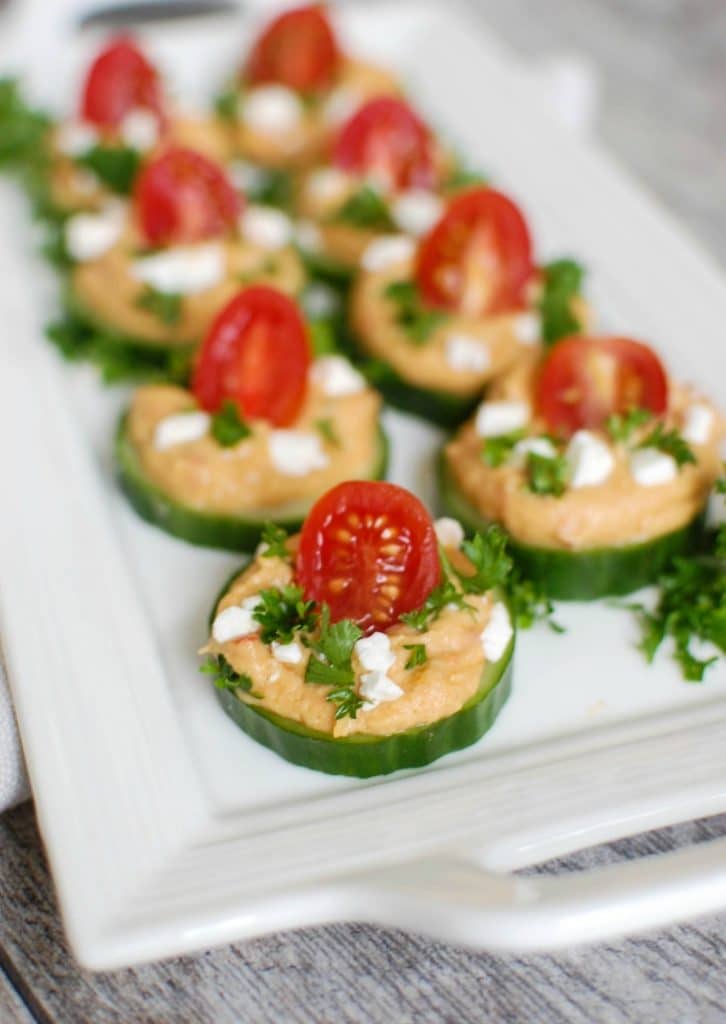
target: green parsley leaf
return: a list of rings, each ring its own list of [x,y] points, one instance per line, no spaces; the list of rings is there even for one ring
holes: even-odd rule
[[[425,644],[406,644],[403,648],[412,652],[411,653],[405,664],[405,668],[409,670],[425,664],[428,660],[427,650]]]
[[[461,550],[474,567],[474,573],[470,575],[456,573],[464,593],[483,594],[494,588],[504,588],[512,570],[513,562],[507,552],[507,534],[497,525],[490,525],[484,533],[477,533],[470,539],[462,541]]]
[[[413,280],[402,280],[389,283],[384,290],[384,297],[397,305],[396,321],[406,332],[413,343],[417,345],[424,344],[436,328],[448,319],[449,314],[442,310],[425,307],[416,284]]]
[[[210,656],[206,662],[200,666],[200,672],[210,676],[213,683],[218,689],[227,689],[232,690],[241,689],[245,692],[252,693],[253,681],[249,675],[237,673],[222,655]]]
[[[630,440],[634,432],[652,418],[651,410],[635,407],[630,409],[624,414],[610,414],[605,423],[606,429],[614,441],[625,444]]]
[[[518,430],[507,434],[485,438],[482,447],[482,458],[487,465],[493,468],[497,468],[507,462],[515,446],[525,435],[525,430]]]
[[[23,98],[17,80],[3,77],[0,81],[0,168],[12,167],[23,171],[30,163],[35,165],[45,163],[47,159],[46,141],[52,122],[47,115],[28,106]]]
[[[290,209],[294,198],[294,181],[292,175],[288,170],[265,168],[258,183],[247,189],[246,193],[249,200],[264,205],[268,205],[284,209]]]
[[[351,195],[335,213],[332,219],[350,224],[356,227],[388,230],[394,227],[386,201],[380,193],[369,185],[364,185]]]
[[[340,719],[348,716],[354,718],[364,702],[355,691],[355,677],[352,665],[352,655],[355,644],[364,634],[352,620],[342,620],[331,625],[329,608],[324,604],[319,623],[320,632],[317,639],[307,641],[312,653],[306,666],[305,681],[313,684],[326,685],[332,687],[325,699],[336,705],[335,718]]]
[[[315,421],[314,425],[325,441],[333,447],[340,447],[341,443],[339,435],[337,434],[333,420],[329,418],[323,418]]]
[[[457,161],[451,173],[444,183],[444,190],[448,192],[456,191],[476,185],[484,185],[488,184],[488,177],[481,172],[467,167],[463,164]]]
[[[261,537],[261,543],[265,546],[261,553],[262,557],[275,557],[287,560],[291,557],[287,545],[288,533],[284,529],[273,522],[266,522],[262,530]]]
[[[506,586],[509,607],[513,618],[518,628],[523,629],[531,628],[537,621],[544,620],[554,632],[561,633],[565,631],[563,627],[553,620],[554,607],[545,590],[540,584],[524,577],[519,569],[515,568],[512,572]]]
[[[539,309],[542,320],[542,338],[545,345],[549,346],[562,337],[575,333],[580,330],[582,325],[573,313],[571,307],[572,300],[581,292],[585,269],[578,263],[570,259],[562,259],[547,264],[543,269],[543,291],[539,303]]]
[[[215,440],[223,447],[232,447],[251,434],[251,429],[241,417],[236,403],[231,400],[225,400],[220,408],[213,415],[211,425],[211,433]]]
[[[216,96],[213,104],[215,113],[220,119],[230,122],[236,122],[238,118],[238,113],[240,98],[240,90],[233,85]]]
[[[315,602],[304,600],[302,588],[291,584],[280,587],[271,587],[260,592],[260,604],[254,609],[252,618],[261,624],[260,639],[268,644],[274,641],[284,644],[291,642],[296,632],[308,632],[314,630],[316,623]]]
[[[104,185],[117,194],[126,195],[130,194],[141,163],[141,156],[137,150],[127,146],[108,146],[96,145],[87,152],[76,158],[76,163],[94,173]]]
[[[528,479],[528,488],[534,493],[541,495],[561,496],[566,489],[569,472],[569,467],[567,461],[563,455],[545,456],[530,451],[527,456],[526,468]]]
[[[679,467],[689,463],[695,463],[696,459],[692,450],[685,440],[676,429],[665,430],[662,422],[658,422],[650,434],[638,445],[638,449],[653,448],[670,455]]]
[[[136,302],[137,307],[146,310],[167,326],[172,326],[178,323],[182,312],[183,296],[177,293],[168,293],[160,291],[150,286],[146,286],[140,294]]]

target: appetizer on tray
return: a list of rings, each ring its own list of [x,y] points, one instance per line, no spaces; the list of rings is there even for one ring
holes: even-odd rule
[[[264,522],[271,521],[287,529],[297,528],[315,500],[330,487],[348,478],[375,479],[385,475],[388,443],[379,424],[380,398],[342,355],[313,358],[306,325],[293,300],[268,286],[252,286],[238,293],[217,316],[201,348],[189,389],[167,385],[138,388],[118,431],[116,452],[122,485],[139,514],[168,532],[199,545],[251,551],[259,541]]]
[[[397,80],[387,71],[372,64],[355,59],[345,53],[323,5],[311,5],[286,10],[267,24],[256,39],[233,86],[218,99],[217,110],[229,129],[233,148],[238,155],[261,166],[296,171],[317,160],[328,146],[331,133],[360,103],[371,96],[398,92]]]
[[[420,501],[412,493],[389,483],[344,482],[325,494],[313,507],[299,535],[290,537],[272,528],[251,563],[228,584],[213,610],[205,670],[213,676],[223,708],[246,733],[291,762],[324,772],[367,777],[420,766],[477,741],[491,725],[510,692],[514,631],[508,608],[500,593],[510,564],[503,547],[504,536],[495,528],[466,542],[456,524],[441,520],[438,530]]]
[[[572,336],[557,342],[541,360],[532,354],[495,383],[475,415],[444,448],[441,470],[442,498],[447,509],[473,531],[495,521],[509,533],[511,551],[528,577],[542,584],[551,598],[590,599],[610,594],[624,594],[654,581],[675,555],[689,551],[699,532],[708,496],[721,471],[720,444],[725,431],[718,412],[704,397],[669,377],[654,350],[630,338]]]

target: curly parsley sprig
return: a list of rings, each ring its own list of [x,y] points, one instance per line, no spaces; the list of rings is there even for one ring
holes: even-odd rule
[[[450,315],[445,311],[426,306],[422,299],[417,284],[412,280],[400,280],[389,283],[383,291],[384,297],[396,306],[396,321],[406,333],[414,345],[423,345],[428,341],[431,335]]]

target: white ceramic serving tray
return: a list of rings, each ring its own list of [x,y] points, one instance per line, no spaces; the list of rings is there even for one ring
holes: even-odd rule
[[[210,601],[238,558],[187,547],[135,519],[114,487],[109,441],[124,395],[101,389],[91,368],[64,365],[42,338],[43,325],[56,309],[57,284],[38,260],[24,202],[8,182],[0,183],[0,446],[5,487],[0,515],[0,610],[3,642],[40,821],[71,946],[84,966],[107,968],[198,949],[274,930],[333,920],[362,919],[428,931],[434,936],[482,946],[520,950],[598,939],[726,906],[726,846],[721,842],[592,874],[539,879],[510,876],[509,871],[567,851],[686,818],[726,810],[726,674],[723,661],[702,686],[685,684],[666,655],[649,668],[634,648],[637,633],[629,616],[604,604],[561,606],[565,638],[540,628],[519,639],[514,693],[493,730],[478,745],[418,772],[366,782],[328,777],[289,765],[244,736],[222,711],[197,666]],[[596,147],[579,142],[553,121],[533,85],[507,53],[455,6],[346,6],[337,13],[352,46],[401,69],[423,106],[469,156],[524,204],[542,256],[580,254],[590,268],[590,294],[605,324],[651,340],[663,349],[676,373],[699,383],[726,408],[726,281],[661,210]],[[1,56],[3,70],[22,65],[38,99],[68,110],[80,70],[99,40],[71,35],[62,5],[21,4],[33,27],[14,26],[13,44]],[[184,97],[208,95],[241,51],[244,27],[225,20],[171,26],[147,35]],[[433,501],[432,458],[441,435],[413,419],[390,413],[394,479]]]

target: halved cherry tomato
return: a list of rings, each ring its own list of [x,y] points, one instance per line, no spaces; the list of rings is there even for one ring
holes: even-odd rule
[[[642,343],[623,337],[591,337],[573,336],[557,342],[546,357],[540,372],[536,393],[537,409],[553,432],[567,436],[582,428],[597,428],[603,425],[608,416],[641,407],[658,416],[666,411],[668,399],[668,384],[664,368],[655,352]]]
[[[323,90],[331,85],[339,66],[340,52],[333,30],[321,5],[310,5],[286,11],[271,21],[257,40],[250,54],[244,74],[245,80],[253,84],[272,82],[281,84],[295,91],[304,92]]]
[[[110,128],[117,127],[125,115],[135,108],[141,108],[152,111],[162,120],[163,105],[161,85],[158,72],[129,37],[121,36],[115,40],[97,56],[88,72],[83,90],[81,104],[81,117],[101,127]]]
[[[497,313],[521,308],[524,303],[526,287],[534,272],[530,234],[525,219],[516,205],[502,193],[483,187],[460,194],[451,201],[442,217],[420,243],[417,258],[416,279],[424,299],[431,305],[473,316]]]
[[[180,147],[171,147],[145,165],[136,182],[134,198],[141,228],[150,245],[186,244],[221,235],[233,228],[241,208],[241,200],[222,169],[207,158],[193,150]]]
[[[433,138],[427,126],[406,103],[393,97],[378,97],[367,102],[342,126],[334,147],[333,162],[343,170],[380,179],[388,188],[433,188],[437,183]]]
[[[440,580],[441,572],[436,535],[431,517],[419,499],[401,487],[385,482],[349,481],[336,486],[316,502],[303,527],[298,551],[296,573],[307,599],[329,604],[332,622],[350,617],[365,631],[384,630],[398,620],[402,614],[420,607]]]
[[[294,301],[274,288],[260,285],[247,288],[236,295],[217,316],[206,336],[198,356],[191,387],[201,406],[213,413],[227,400],[233,400],[244,418],[265,420],[276,426],[288,426],[297,418],[305,397],[311,354],[306,327]]]

